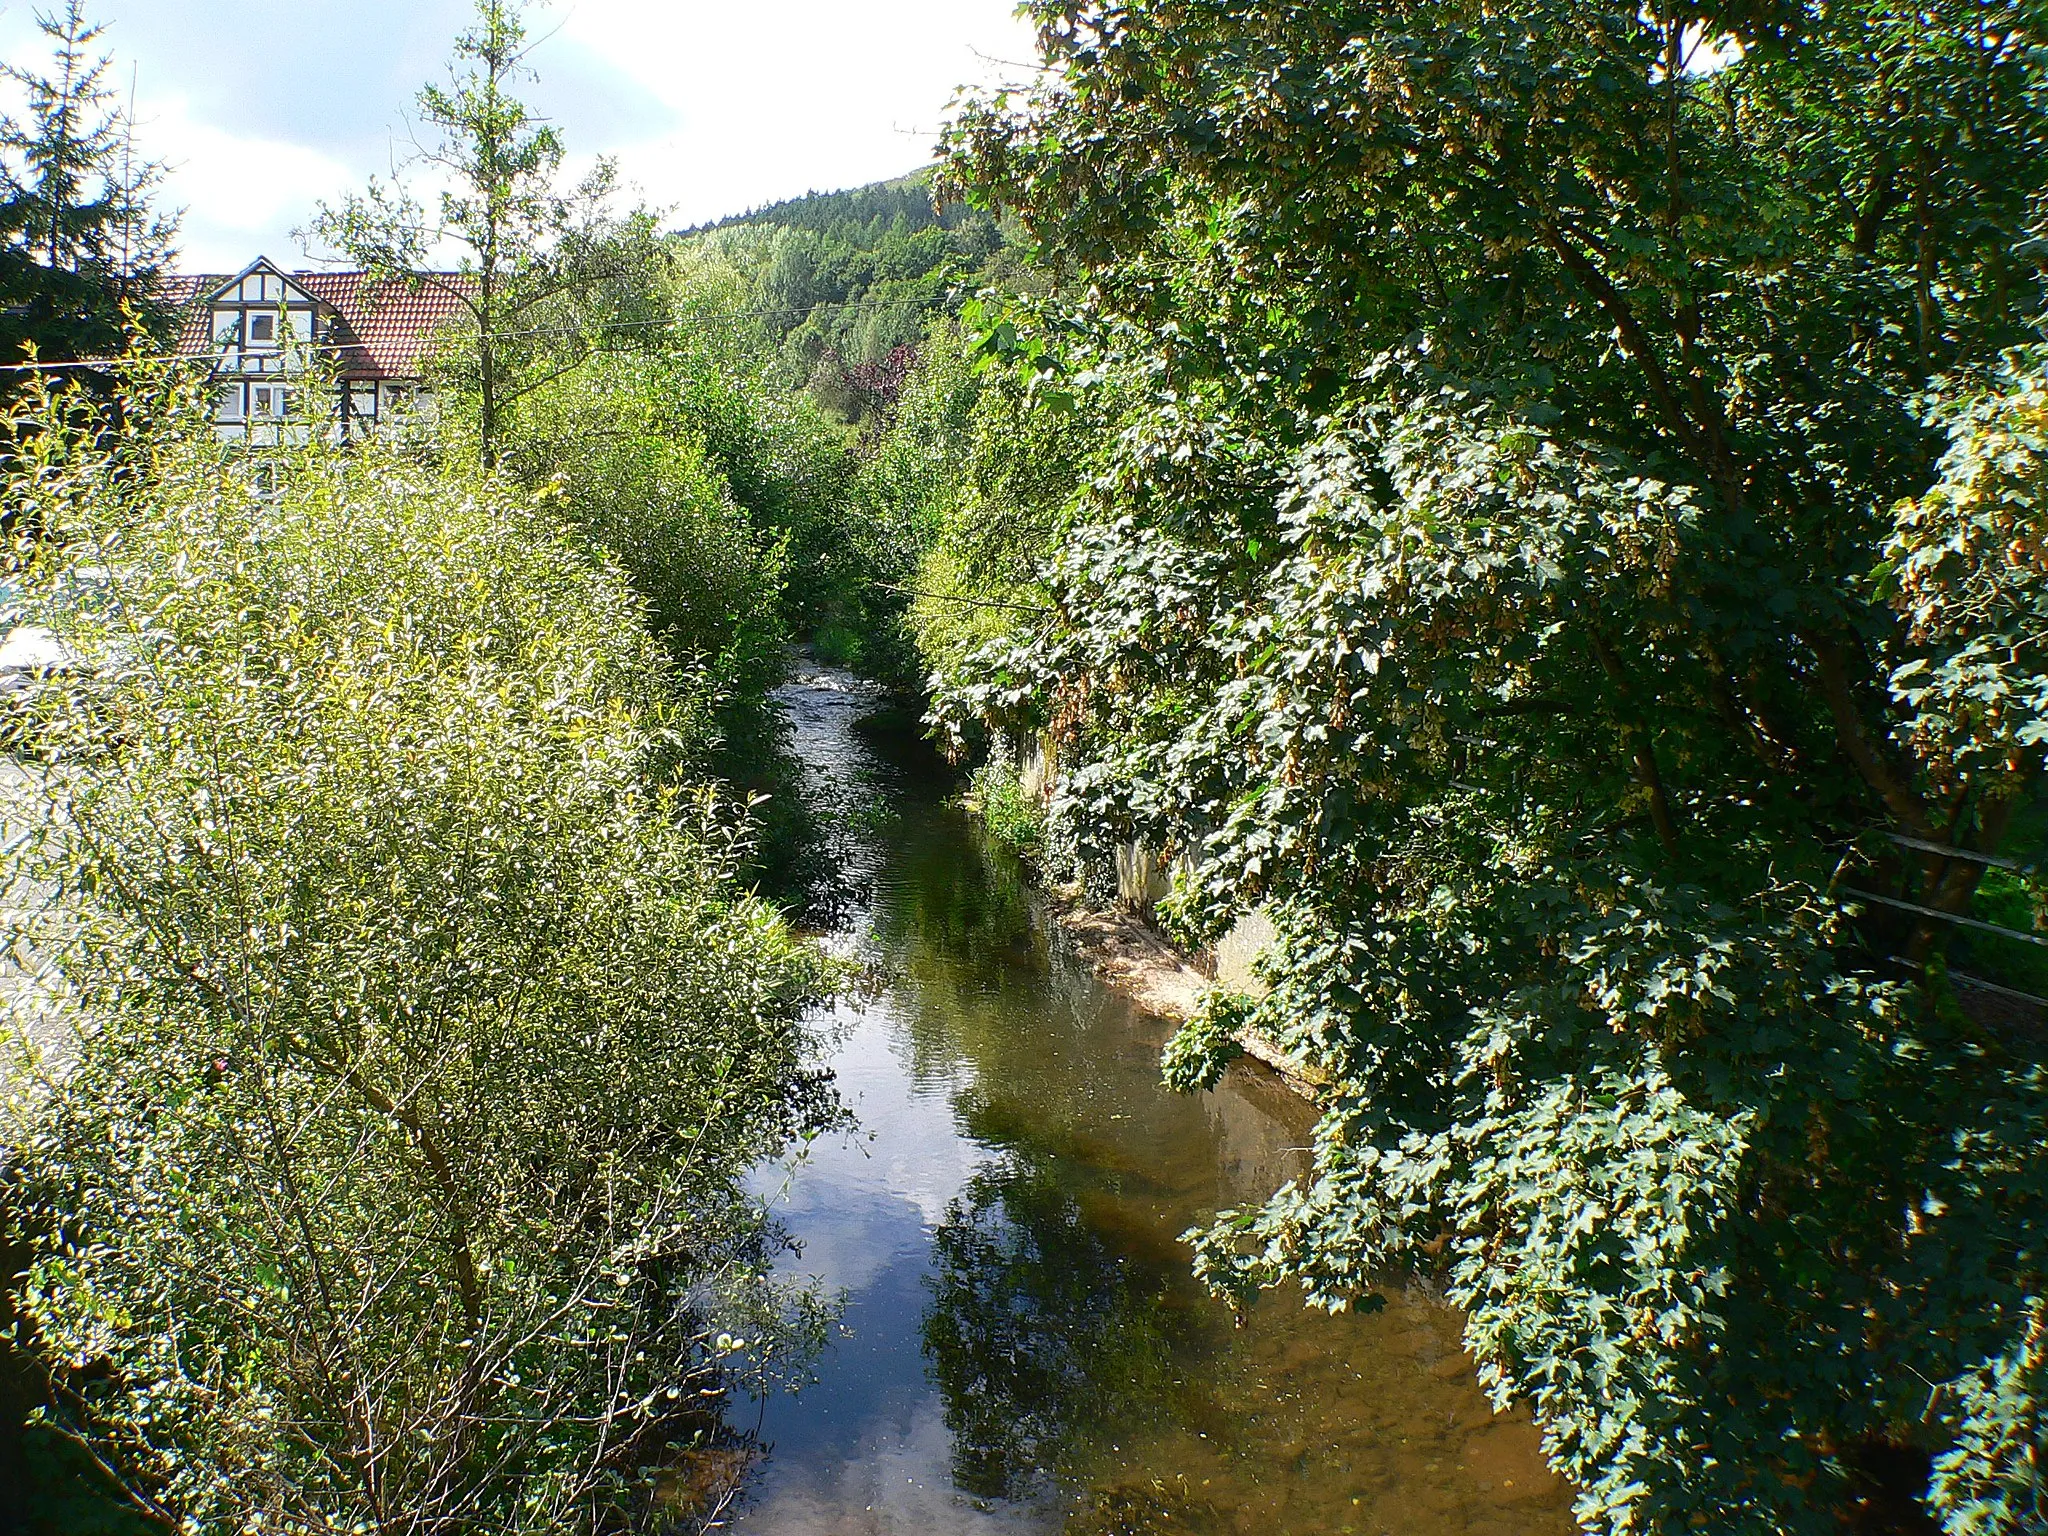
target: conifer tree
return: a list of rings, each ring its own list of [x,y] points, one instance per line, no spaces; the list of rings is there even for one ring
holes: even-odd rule
[[[125,339],[124,306],[133,307],[146,323],[164,320],[159,278],[171,254],[176,220],[151,208],[149,196],[161,180],[162,167],[135,156],[130,116],[118,105],[110,55],[98,50],[106,26],[89,18],[85,0],[65,0],[60,9],[38,13],[35,22],[52,47],[46,73],[17,64],[0,65],[0,72],[25,93],[26,117],[0,120],[0,353],[13,361],[30,345],[44,358],[68,359],[117,351]]]

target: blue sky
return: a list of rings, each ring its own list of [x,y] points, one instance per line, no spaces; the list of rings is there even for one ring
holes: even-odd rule
[[[538,76],[525,97],[565,131],[573,156],[616,155],[626,178],[686,225],[803,192],[863,184],[921,165],[957,85],[1017,76],[1031,56],[1031,36],[1005,0],[552,0],[533,13]],[[167,200],[184,208],[184,266],[227,271],[263,253],[291,266],[304,258],[290,231],[306,222],[317,199],[339,195],[405,152],[409,106],[420,83],[439,74],[450,41],[470,13],[469,0],[95,0],[124,89],[134,67],[142,150],[173,165]],[[31,0],[0,0],[0,58],[39,63]]]

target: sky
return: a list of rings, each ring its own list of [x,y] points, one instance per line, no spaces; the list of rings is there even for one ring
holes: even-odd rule
[[[533,10],[535,80],[524,85],[524,100],[564,131],[575,167],[602,153],[617,157],[623,177],[677,226],[695,225],[791,196],[881,181],[925,164],[956,88],[1021,77],[1034,53],[1029,28],[1012,14],[1015,0],[546,0]],[[412,101],[421,83],[441,76],[449,44],[471,13],[470,0],[89,0],[123,91],[135,91],[138,150],[171,166],[163,201],[184,209],[181,266],[188,271],[235,271],[262,254],[288,267],[308,264],[293,230],[307,225],[320,198],[335,199],[401,160],[410,146]],[[0,59],[34,68],[44,61],[30,0],[0,0]]]

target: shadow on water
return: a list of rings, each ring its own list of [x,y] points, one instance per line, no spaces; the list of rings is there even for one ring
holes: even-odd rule
[[[810,707],[799,712],[786,706],[793,689],[783,689],[761,708],[738,712],[723,722],[724,739],[713,765],[719,777],[738,793],[754,797],[755,848],[746,873],[756,889],[815,932],[848,926],[868,899],[874,862],[870,852],[888,841],[896,796],[888,790],[915,783],[942,799],[955,777],[940,755],[925,741],[917,711],[851,674],[821,668],[800,653],[793,659],[798,681],[792,688],[813,698]],[[858,753],[830,751],[827,745],[843,738],[863,744]],[[835,771],[821,774],[814,760],[819,751],[829,751]]]
[[[1293,1296],[1269,1296],[1238,1322],[1193,1283],[1180,1234],[1220,1209],[1257,1199],[1298,1173],[1314,1112],[1266,1077],[1236,1069],[1213,1094],[1179,1098],[1158,1085],[1158,1053],[1168,1027],[1102,987],[1044,919],[1021,870],[945,803],[952,787],[908,726],[845,674],[809,667],[781,694],[805,797],[826,829],[842,874],[833,899],[812,909],[829,947],[866,965],[879,983],[829,1012],[830,1061],[862,1133],[814,1148],[800,1167],[762,1169],[758,1184],[802,1246],[796,1265],[846,1294],[846,1329],[807,1391],[763,1404],[764,1460],[737,1526],[778,1536],[929,1536],[1018,1531],[1093,1536],[1174,1532],[1538,1536],[1570,1530],[1567,1490],[1544,1468],[1529,1424],[1490,1413],[1459,1347],[1457,1316],[1421,1297],[1399,1298],[1374,1317],[1311,1314]]]

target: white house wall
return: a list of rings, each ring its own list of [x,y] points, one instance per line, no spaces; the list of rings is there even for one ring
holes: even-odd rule
[[[299,410],[298,386],[283,382],[303,374],[310,364],[313,349],[324,340],[321,302],[263,261],[204,298],[211,311],[211,336],[219,357],[214,369],[217,387],[213,417],[217,434],[224,439],[253,441],[302,440],[305,428],[284,422],[275,397],[268,413],[256,408],[258,390],[288,391]],[[433,401],[417,380],[351,380],[335,384],[330,414],[335,436],[360,437],[386,421],[431,416]],[[251,338],[252,322],[263,316],[273,317],[274,337],[266,342]]]

